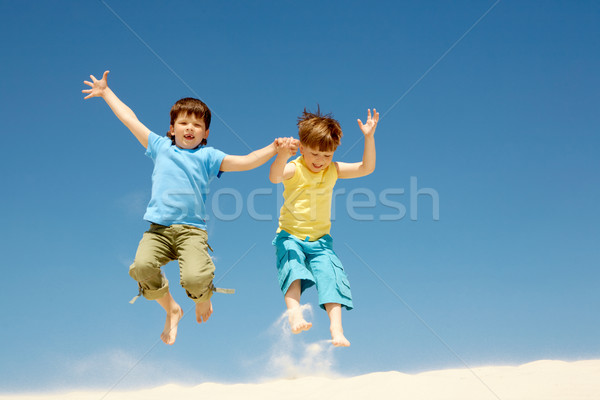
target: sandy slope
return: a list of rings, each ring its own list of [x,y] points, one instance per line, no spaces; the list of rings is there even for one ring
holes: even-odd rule
[[[226,384],[204,383],[194,387],[185,387],[170,385],[132,392],[82,392],[63,394],[31,395],[0,395],[0,400],[129,400],[230,399],[254,399],[258,400],[307,399],[343,400],[358,399],[376,400],[380,399],[433,400],[455,399],[460,400],[485,400],[489,399],[514,400],[565,400],[600,399],[600,360],[572,362],[552,361],[539,361],[516,367],[497,366],[476,368],[472,370],[462,369],[434,371],[411,375],[395,372],[380,372],[354,377],[336,378],[309,377],[252,384]]]

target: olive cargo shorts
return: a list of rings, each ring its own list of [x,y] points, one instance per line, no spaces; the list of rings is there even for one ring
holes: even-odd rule
[[[180,284],[186,291],[188,296],[196,302],[203,302],[209,300],[212,295],[213,289],[213,282],[215,267],[207,251],[207,232],[199,228],[187,225],[178,225],[164,226],[153,223],[148,231],[144,233],[138,247],[134,261],[129,270],[130,276],[137,281],[142,294],[146,299],[155,300],[160,298],[168,293],[168,281],[162,272],[160,268],[172,260],[178,260],[180,269]]]

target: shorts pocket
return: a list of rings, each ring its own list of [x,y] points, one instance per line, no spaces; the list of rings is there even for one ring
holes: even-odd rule
[[[281,252],[283,253],[280,258],[278,253],[277,270],[278,268],[278,280],[281,288],[283,288],[286,283],[291,272],[291,269],[289,261],[289,257],[287,252]]]
[[[335,274],[336,284],[341,295],[351,300],[351,290],[349,281],[340,260],[335,255],[331,255],[331,261],[334,268],[333,269]]]

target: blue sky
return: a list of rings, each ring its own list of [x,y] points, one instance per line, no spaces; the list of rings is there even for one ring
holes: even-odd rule
[[[596,1],[266,2],[108,2],[0,2],[0,31],[2,56],[1,115],[4,135],[2,177],[4,306],[0,334],[0,387],[2,391],[127,388],[177,382],[196,384],[207,381],[243,382],[279,374],[272,355],[283,351],[300,358],[309,345],[329,338],[327,314],[317,309],[314,290],[303,299],[314,306],[312,331],[289,339],[276,328],[285,304],[277,286],[272,245],[281,189],[268,181],[268,164],[247,173],[227,173],[211,187],[216,210],[209,222],[209,240],[215,251],[218,286],[237,288],[236,295],[215,295],[211,321],[200,326],[192,318],[193,305],[179,285],[176,263],[166,266],[173,294],[187,312],[174,347],[157,343],[164,321],[163,311],[154,302],[127,303],[136,293],[136,284],[126,273],[147,223],[141,219],[150,193],[151,162],[140,145],[100,99],[82,100],[83,81],[110,68],[109,84],[149,128],[161,134],[167,131],[170,106],[179,98],[199,95],[214,111],[209,144],[231,154],[246,154],[280,136],[296,135],[295,120],[305,106],[332,112],[342,125],[344,139],[334,158],[341,161],[360,161],[363,139],[355,121],[375,106],[383,115],[376,134],[378,169],[368,177],[338,183],[332,236],[353,288],[356,310],[343,313],[345,333],[353,345],[348,349],[325,349],[321,355],[337,374],[351,375],[390,370],[406,372],[490,364],[514,364],[542,359],[578,360],[600,357],[599,283],[600,119],[600,6]]]

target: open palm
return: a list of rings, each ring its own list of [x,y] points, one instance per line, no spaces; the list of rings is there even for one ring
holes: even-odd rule
[[[371,115],[371,111],[372,110],[368,109],[368,116],[367,120],[364,125],[359,118],[357,121],[361,130],[365,136],[373,136],[375,132],[379,118],[379,113],[373,108],[373,115]]]
[[[104,93],[108,86],[107,83],[107,76],[110,71],[105,71],[101,80],[96,79],[93,75],[89,75],[93,82],[85,81],[83,83],[91,87],[91,89],[86,89],[82,90],[82,93],[86,93],[88,94],[84,99],[95,97],[102,97]]]

